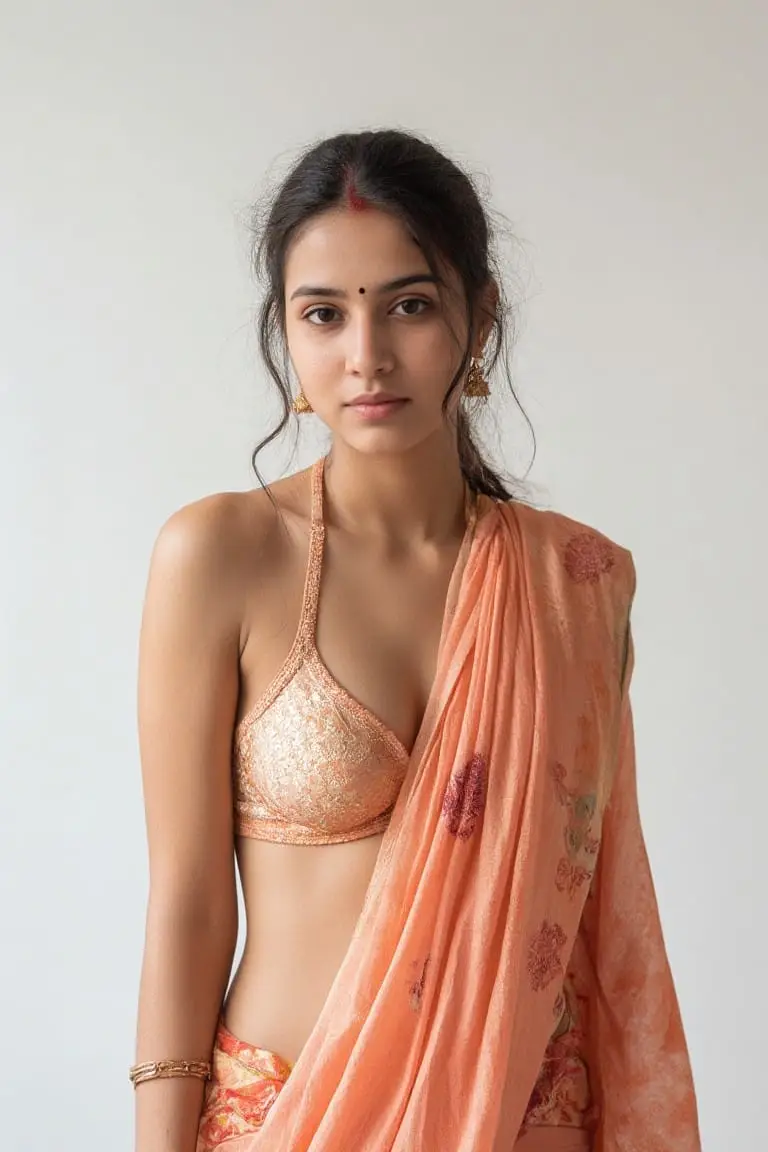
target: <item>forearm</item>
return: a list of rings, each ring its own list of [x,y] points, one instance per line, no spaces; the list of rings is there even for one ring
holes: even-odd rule
[[[150,902],[138,1006],[136,1062],[164,1059],[210,1060],[218,1017],[230,974],[236,939],[236,922],[208,917],[174,907],[153,907]],[[136,1133],[135,1152],[194,1152],[205,1084],[201,1079],[184,1078],[145,1081],[136,1088]]]

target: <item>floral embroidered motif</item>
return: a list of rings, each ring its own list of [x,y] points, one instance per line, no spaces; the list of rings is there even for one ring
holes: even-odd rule
[[[567,809],[568,817],[564,832],[566,854],[558,863],[555,882],[558,891],[567,893],[571,899],[581,886],[592,879],[593,872],[578,859],[586,855],[588,863],[595,857],[599,848],[599,839],[592,835],[591,829],[597,805],[595,792],[579,794],[565,784],[566,770],[562,764],[556,762],[550,769],[559,802]]]
[[[557,1023],[550,1039],[557,1040],[571,1028],[573,1023],[572,1014],[569,1001],[563,988],[556,1002],[560,1009],[559,1015],[556,1016]]]
[[[467,840],[474,831],[479,817],[485,805],[486,789],[486,762],[483,756],[475,754],[464,767],[453,774],[446,788],[442,806],[442,814],[449,832],[461,840]]]
[[[526,1129],[544,1124],[554,1127],[588,1127],[583,1121],[589,1107],[581,1103],[587,1092],[586,1084],[587,1072],[583,1059],[576,1053],[572,1053],[570,1043],[555,1041],[549,1047],[540,1075],[529,1103],[529,1111],[526,1117]]]
[[[591,532],[582,532],[572,537],[565,546],[564,564],[569,576],[577,583],[597,583],[602,575],[610,571],[615,566],[615,557],[613,549],[606,540]]]
[[[428,955],[421,966],[417,960],[411,965],[412,971],[415,973],[416,977],[409,985],[408,989],[410,1006],[414,1012],[420,1011],[422,1003],[425,988],[427,971],[430,960]]]
[[[556,876],[556,886],[559,892],[566,892],[571,899],[583,883],[591,879],[592,873],[581,866],[573,865],[565,858],[561,858],[558,864]]]
[[[563,972],[560,952],[567,942],[567,936],[560,925],[544,920],[529,946],[527,967],[533,991],[541,991],[554,979]]]
[[[592,1127],[595,1113],[590,1089],[588,1069],[584,1058],[585,1036],[583,1024],[577,1016],[576,997],[566,978],[566,995],[562,995],[562,1012],[556,1028],[547,1047],[539,1075],[527,1108],[522,1132],[540,1126],[563,1127],[586,1129]]]

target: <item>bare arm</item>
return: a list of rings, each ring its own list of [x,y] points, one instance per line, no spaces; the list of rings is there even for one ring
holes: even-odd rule
[[[161,529],[152,555],[140,637],[138,707],[140,748],[149,851],[150,885],[138,1010],[136,1062],[161,1058],[210,1060],[218,1015],[229,978],[237,935],[237,909],[232,822],[230,751],[237,704],[240,613],[233,548],[232,513],[227,497],[212,497],[180,510]],[[147,1081],[136,1088],[136,1152],[194,1152],[205,1084],[200,1079],[182,1078]]]

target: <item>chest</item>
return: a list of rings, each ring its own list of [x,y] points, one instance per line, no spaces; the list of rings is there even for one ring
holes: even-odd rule
[[[434,682],[447,593],[458,552],[458,543],[445,548],[426,547],[396,556],[331,537],[326,545],[319,595],[315,639],[316,648],[332,675],[348,692],[383,721],[408,749],[413,744]]]

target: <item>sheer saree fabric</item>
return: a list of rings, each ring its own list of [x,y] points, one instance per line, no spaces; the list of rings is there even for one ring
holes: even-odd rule
[[[689,1062],[637,814],[629,685],[633,662],[629,617],[635,579],[631,555],[605,537],[562,516],[480,496],[474,532],[465,538],[448,590],[435,684],[352,939],[316,1025],[258,1131],[226,1141],[227,1152],[500,1152],[587,1148],[600,1152],[699,1152],[696,1107]]]

